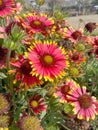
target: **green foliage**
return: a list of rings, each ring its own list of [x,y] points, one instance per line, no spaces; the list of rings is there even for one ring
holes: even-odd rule
[[[48,126],[44,129],[47,130],[60,130],[56,125],[55,127],[52,123],[51,125],[46,125]]]
[[[54,127],[55,129],[55,126],[62,125],[64,123],[63,116],[61,112],[62,106],[63,105],[59,104],[58,100],[54,99],[56,98],[50,97],[52,98],[47,99],[47,105],[48,103],[46,114],[42,120],[42,127],[43,125],[46,129],[47,126],[49,126],[49,128]],[[52,125],[54,126],[51,126]]]

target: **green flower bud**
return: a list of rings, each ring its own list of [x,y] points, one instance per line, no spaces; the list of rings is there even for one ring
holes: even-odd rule
[[[85,46],[81,43],[77,45],[76,48],[77,51],[84,51],[85,50]]]
[[[42,6],[43,5],[45,1],[43,0],[35,0],[36,3],[40,6]]]
[[[65,103],[64,106],[64,112],[67,114],[71,114],[72,112],[73,106],[71,104],[67,103]]]

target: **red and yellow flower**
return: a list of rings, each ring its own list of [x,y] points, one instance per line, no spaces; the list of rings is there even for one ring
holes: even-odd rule
[[[20,55],[18,60],[17,60],[13,62],[11,62],[11,65],[17,68],[15,70],[11,70],[15,72],[16,72],[15,81],[21,81],[21,86],[28,87],[26,88],[31,87],[32,87],[37,84],[41,84],[42,82],[43,81],[39,80],[39,78],[34,75],[33,76],[30,74],[32,70],[30,63],[29,65],[29,60],[24,58],[22,58],[24,57]]]
[[[75,49],[74,52],[70,51],[69,53],[70,61],[73,63],[80,64],[81,62],[85,62],[86,60],[86,56],[85,58],[84,53],[80,52],[77,52]]]
[[[81,87],[77,87],[77,88],[71,90],[70,95],[67,95],[68,98],[70,102],[73,106],[74,107],[73,110],[74,114],[77,114],[77,118],[82,119],[89,121],[90,119],[94,119],[96,114],[98,113],[97,108],[96,110],[96,105],[95,105],[97,101],[96,101],[95,97],[90,96],[86,91],[86,87],[82,87],[81,89]]]
[[[38,114],[43,111],[46,110],[45,102],[43,98],[39,95],[35,95],[31,97],[30,96],[28,103],[30,109],[34,114]]]
[[[59,97],[61,102],[67,102],[68,99],[67,96],[71,90],[72,89],[77,88],[75,87],[79,86],[74,80],[70,79],[66,79],[65,83],[63,83],[60,87],[59,85],[56,89],[56,92],[54,94],[55,97]]]
[[[10,14],[14,13],[15,9],[15,4],[13,0],[0,0],[0,17],[3,17],[7,15],[12,15]]]
[[[76,30],[75,30],[71,27],[67,28],[69,29],[65,28],[63,34],[65,39],[67,39],[71,41],[72,42],[76,43],[78,40],[82,39],[83,35],[81,34],[83,33],[82,29]]]
[[[30,61],[30,63],[32,67],[32,73],[31,71],[32,75],[40,76],[39,77],[40,79],[44,78],[46,82],[47,80],[52,81],[56,78],[62,78],[63,74],[64,76],[65,74],[64,68],[65,70],[68,66],[68,61],[66,60],[67,56],[65,55],[65,51],[61,48],[58,47],[56,43],[52,41],[50,42],[46,41],[42,42],[40,41],[36,41],[34,44],[34,46],[31,46],[28,53],[26,53],[27,56]]]
[[[49,26],[53,25],[54,22],[53,19],[46,17],[48,16],[43,14],[37,15],[32,13],[32,14],[25,15],[26,22],[25,22],[24,26],[25,26],[28,28],[28,32],[31,33],[42,32],[40,33],[44,34]]]

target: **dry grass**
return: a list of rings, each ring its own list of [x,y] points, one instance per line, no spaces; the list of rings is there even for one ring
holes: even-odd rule
[[[80,28],[80,27],[84,28],[84,25],[89,22],[93,22],[98,23],[98,14],[94,15],[90,15],[80,16],[72,17],[68,17],[65,19],[69,22],[67,23],[72,26],[76,29]],[[98,35],[98,27],[93,33],[97,35]]]

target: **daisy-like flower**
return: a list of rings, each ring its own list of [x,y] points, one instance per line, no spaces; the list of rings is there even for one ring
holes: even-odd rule
[[[22,116],[17,124],[20,129],[21,130],[33,130],[31,129],[36,130],[40,130],[40,121],[36,116],[26,115],[27,116]]]
[[[24,21],[21,17],[17,16],[15,16],[14,20],[10,22],[8,19],[8,23],[6,25],[8,26],[1,28],[5,31],[2,32],[4,32],[8,35],[12,35],[11,34],[12,29],[16,26],[20,28],[21,30],[25,30],[26,32],[26,30],[23,26]]]
[[[70,26],[67,30],[65,27],[63,34],[64,32],[64,38],[67,39],[68,39],[75,43],[76,42],[81,39],[82,39],[82,31],[83,33],[82,29],[76,30],[75,30],[71,27]]]
[[[65,53],[63,49],[59,48],[58,47],[55,42],[50,41],[52,42],[44,41],[43,43],[40,41],[36,41],[34,45],[35,46],[31,46],[28,53],[26,53],[27,56],[30,61],[30,65],[31,64],[33,69],[32,70],[32,75],[40,76],[39,77],[40,79],[44,78],[47,82],[47,80],[52,81],[56,78],[61,78],[65,73],[64,68],[67,68],[68,66],[68,61],[66,59]]]
[[[60,86],[56,88],[56,92],[54,94],[55,97],[59,97],[61,102],[67,102],[68,98],[67,100],[67,96],[71,90],[72,89],[77,88],[75,87],[79,86],[76,82],[71,79],[66,79],[65,83],[64,83]]]
[[[14,13],[15,9],[15,4],[13,0],[0,0],[0,17],[5,17],[3,16],[9,15],[13,13]]]
[[[35,95],[31,97],[30,96],[28,103],[30,110],[35,114],[37,114],[45,110],[46,110],[45,102],[43,98],[39,95]]]
[[[3,114],[8,112],[10,108],[10,104],[8,100],[7,99],[7,98],[4,94],[0,93],[0,114]]]
[[[86,91],[86,87],[83,86],[82,88],[78,87],[72,90],[71,89],[70,95],[67,95],[67,96],[69,100],[73,106],[74,107],[73,110],[74,114],[77,114],[77,118],[79,119],[83,119],[89,121],[90,119],[94,119],[96,114],[97,114],[96,107],[96,105],[95,105],[97,101],[96,101],[95,97],[91,97]]]
[[[39,78],[34,75],[33,77],[30,73],[32,70],[30,63],[29,65],[29,60],[22,57],[24,56],[20,55],[18,60],[17,60],[13,62],[11,62],[11,65],[17,68],[15,70],[11,70],[15,72],[16,72],[15,79],[16,81],[14,82],[19,81],[21,81],[21,86],[27,87],[25,88],[31,87],[37,84],[41,84],[42,83],[40,79],[39,81]]]
[[[47,17],[48,16],[43,14],[39,15],[33,14],[29,14],[25,16],[25,18],[27,22],[25,22],[24,26],[28,27],[28,32],[30,33],[34,33],[39,32],[44,33],[48,27],[52,25],[54,22],[52,19]]]
[[[8,127],[10,122],[10,116],[8,115],[0,115],[0,128],[4,128]],[[5,130],[6,130],[7,129],[5,129]]]
[[[25,30],[26,32],[26,30],[23,26],[24,21],[21,17],[17,16],[16,15],[13,21],[10,21],[9,17],[6,18],[6,26],[5,27],[1,26],[0,27],[0,31],[1,35],[0,33],[0,38],[4,38],[6,35],[4,34],[11,35],[12,29],[17,25],[20,29],[24,31]]]
[[[8,49],[4,48],[0,46],[0,67],[1,69],[5,67],[6,65],[6,61],[7,57]]]

